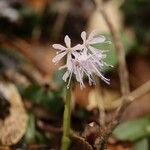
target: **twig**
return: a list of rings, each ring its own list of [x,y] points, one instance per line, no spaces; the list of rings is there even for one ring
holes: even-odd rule
[[[119,108],[116,112],[116,114],[113,118],[111,123],[109,125],[106,131],[105,133],[104,131],[103,138],[106,140],[104,140],[106,143],[109,137],[112,133],[112,132],[119,123],[120,119],[122,115],[122,114],[127,106],[135,99],[142,96],[143,95],[150,91],[150,81],[149,81],[147,82],[143,85],[138,88],[134,91],[128,95],[126,99],[129,100],[123,105],[121,104]],[[123,97],[122,98],[123,100]]]
[[[105,115],[105,109],[103,100],[100,102],[99,97],[101,94],[102,98],[103,99],[104,95],[102,87],[99,81],[99,78],[96,78],[97,87],[96,85],[97,89],[96,87],[96,100],[100,115],[99,116],[99,124],[104,127],[105,125],[105,117],[106,113]]]
[[[148,81],[133,91],[127,96],[127,98],[129,101],[130,102],[131,102],[140,97],[149,92],[150,92],[150,80]],[[121,101],[123,98],[122,96],[121,98],[115,101],[112,105],[113,108],[116,108],[120,106],[121,105]]]
[[[113,39],[116,50],[117,56],[118,58],[119,72],[120,83],[122,95],[125,96],[128,94],[129,94],[130,90],[129,85],[128,72],[126,63],[125,58],[125,52],[122,42],[121,43],[120,38],[118,33],[114,27],[107,14],[105,11],[103,2],[99,0],[95,0],[95,1],[97,5],[97,10],[100,11],[104,19],[107,24],[107,26],[108,26]]]
[[[107,15],[106,11],[105,13],[104,5],[102,0],[95,0],[96,6],[98,11],[100,11],[109,29],[113,39],[116,50],[117,55],[118,59],[119,71],[120,84],[122,96],[123,96],[122,103],[118,109],[117,110],[115,116],[113,116],[112,122],[108,125],[108,129],[105,131],[104,132],[102,136],[103,138],[103,142],[99,141],[102,142],[98,145],[97,143],[96,148],[99,149],[104,149],[106,145],[107,141],[113,130],[118,124],[121,116],[124,111],[124,109],[128,103],[127,95],[130,93],[129,82],[128,76],[128,72],[126,63],[125,58],[125,51],[123,45],[120,40],[119,35],[113,25],[111,21]]]

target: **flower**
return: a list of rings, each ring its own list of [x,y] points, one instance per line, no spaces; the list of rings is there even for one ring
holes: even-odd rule
[[[106,63],[100,59],[98,59],[98,57],[94,54],[90,54],[86,56],[85,55],[81,57],[79,57],[79,60],[80,64],[85,71],[85,73],[88,77],[89,81],[90,86],[91,85],[93,84],[91,83],[96,84],[94,80],[94,75],[95,75],[99,76],[102,80],[108,84],[109,84],[109,82],[110,80],[104,77],[102,73],[101,73],[104,66],[106,66]]]
[[[94,75],[96,75],[100,77],[105,83],[109,84],[109,82],[110,80],[104,77],[102,73],[101,73],[104,66],[106,66],[106,63],[101,60],[101,61],[97,59],[97,57],[93,54],[87,55],[86,53],[82,53],[76,58],[67,60],[67,63],[63,66],[62,66],[58,69],[62,69],[66,68],[67,70],[64,74],[62,78],[65,82],[68,80],[67,88],[69,88],[70,82],[73,74],[74,74],[76,79],[80,84],[81,89],[85,87],[83,80],[84,76],[84,75],[88,77],[89,83],[89,85],[96,84],[96,82],[94,80]],[[69,61],[69,65],[68,63]]]
[[[81,37],[83,41],[83,44],[77,44],[76,46],[72,47],[71,46],[71,42],[70,38],[66,35],[64,39],[66,46],[66,47],[63,46],[59,44],[54,44],[53,47],[58,50],[60,50],[55,54],[57,54],[52,60],[55,64],[59,62],[63,57],[67,55],[66,64],[60,67],[59,69],[66,69],[66,71],[63,76],[62,79],[66,82],[68,81],[67,87],[68,89],[73,75],[75,76],[77,82],[81,83],[80,84],[81,90],[84,86],[85,87],[83,80],[84,76],[87,76],[89,81],[89,85],[96,84],[94,77],[96,75],[102,79],[102,80],[108,84],[110,80],[105,77],[104,76],[102,73],[103,68],[107,66],[108,67],[109,66],[104,60],[105,57],[106,59],[106,54],[102,51],[94,47],[93,46],[92,44],[102,43],[105,42],[105,37],[101,36],[99,36],[97,37],[95,32],[93,32],[88,36],[90,37],[86,38],[86,33],[84,30],[81,34]]]
[[[53,58],[52,62],[54,63],[58,63],[66,54],[67,56],[67,60],[72,58],[72,56],[77,57],[75,56],[79,54],[76,52],[76,51],[82,48],[80,44],[77,45],[73,47],[71,47],[71,40],[67,34],[64,39],[64,41],[66,45],[66,47],[62,46],[64,45],[58,44],[54,44],[52,45],[53,47],[54,48],[58,50],[60,50],[56,53],[57,55]]]
[[[108,43],[111,41],[106,41],[106,38],[105,37],[101,35],[102,36],[97,36],[96,31],[91,32],[88,38],[87,35],[85,31],[84,30],[81,34],[81,37],[83,41],[83,47],[86,52],[99,55],[101,56],[102,51],[101,51],[98,49],[92,46],[95,44],[106,43],[107,42]]]
[[[67,70],[64,74],[62,78],[66,83],[67,79],[68,79],[67,89],[68,87],[69,89],[70,82],[73,74],[74,74],[77,81],[78,82],[80,83],[81,90],[84,86],[85,87],[83,80],[84,72],[83,68],[82,68],[81,64],[79,64],[77,60],[73,59],[75,60],[72,60],[72,65],[71,63],[72,67],[69,68],[71,69],[67,69]],[[67,65],[63,66],[67,68]]]

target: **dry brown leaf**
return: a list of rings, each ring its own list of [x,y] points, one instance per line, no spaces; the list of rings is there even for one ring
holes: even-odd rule
[[[24,108],[23,104],[21,100],[21,98],[15,86],[12,84],[1,82],[0,83],[0,91],[4,96],[7,100],[9,100],[11,106],[10,109],[10,115],[3,120],[0,119],[0,143],[3,145],[11,145],[15,144],[21,139],[24,134],[26,130],[27,122],[27,115]]]

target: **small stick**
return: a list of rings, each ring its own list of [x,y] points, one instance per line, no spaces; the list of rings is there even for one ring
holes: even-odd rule
[[[118,59],[119,71],[120,84],[122,96],[123,96],[122,103],[118,109],[117,110],[115,115],[112,120],[108,126],[108,127],[103,133],[98,142],[96,140],[95,146],[97,149],[101,149],[101,150],[105,149],[108,139],[111,134],[113,130],[118,124],[120,120],[120,118],[125,109],[128,102],[127,95],[130,93],[129,82],[128,72],[125,57],[125,51],[123,45],[120,40],[119,35],[113,25],[106,12],[105,11],[103,1],[98,0],[94,0],[98,11],[100,11],[109,29],[113,39],[116,50],[117,55]],[[102,139],[104,140],[101,140]]]
[[[99,123],[103,128],[105,125],[105,115],[106,117],[105,110],[104,103],[103,99],[104,95],[102,87],[99,81],[99,79],[97,76],[96,81],[97,85],[96,88],[97,86],[96,91],[96,100],[100,115],[99,116]],[[102,99],[100,103],[99,96],[102,96]]]
[[[118,59],[119,69],[119,74],[121,90],[123,96],[127,96],[125,95],[129,94],[130,90],[129,85],[129,80],[127,67],[125,57],[125,52],[122,42],[121,43],[119,35],[118,33],[113,25],[106,12],[105,11],[103,2],[99,0],[95,0],[95,1],[97,5],[97,10],[100,11],[107,25],[108,26],[113,39],[116,50],[117,55]]]
[[[127,96],[127,98],[129,101],[129,103],[140,97],[149,92],[150,92],[150,80],[148,81],[133,91]],[[120,98],[113,103],[112,102],[112,107],[115,108],[120,106],[121,104],[121,100],[124,98],[122,97]]]

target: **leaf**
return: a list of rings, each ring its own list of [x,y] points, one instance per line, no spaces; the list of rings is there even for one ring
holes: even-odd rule
[[[45,134],[40,133],[42,132],[36,131],[36,143],[40,144],[38,143],[45,144],[49,145],[50,143],[50,139],[48,139],[45,135]]]
[[[26,132],[25,136],[25,140],[28,144],[35,143],[36,142],[35,137],[36,130],[35,127],[35,119],[33,115],[34,114],[29,114],[28,126]]]
[[[23,93],[23,96],[28,99],[29,99],[35,103],[37,104],[40,103],[42,98],[43,88],[41,88],[37,85],[32,85],[28,87],[27,87]]]
[[[149,150],[150,149],[149,144],[148,138],[143,138],[145,139],[142,139],[134,143],[133,150]]]
[[[110,34],[104,34],[107,40],[107,41],[111,41],[112,43],[110,44],[107,43],[97,44],[94,45],[95,47],[101,50],[110,50],[106,53],[107,55],[108,56],[104,59],[106,63],[107,63],[114,66],[117,64],[117,56],[115,50],[115,45],[114,47],[113,41]],[[133,44],[132,38],[131,40],[125,33],[120,33],[120,37],[125,49],[126,55],[129,51],[129,50]],[[108,67],[110,68],[104,68],[104,71],[108,71],[112,70],[112,67]]]
[[[145,117],[130,121],[124,123],[119,125],[114,131],[113,133],[115,137],[119,139],[120,140],[127,141],[127,140],[131,141],[135,141],[140,139],[144,137],[150,136],[150,116],[146,117]]]
[[[8,108],[9,110],[9,115],[3,120],[4,119],[0,119],[0,143],[3,145],[12,145],[18,143],[25,133],[27,125],[27,122],[28,118],[23,105],[21,97],[18,92],[14,84],[10,84],[5,82],[0,82],[0,91],[4,98],[8,100],[10,104],[10,108]],[[2,110],[4,109],[0,110],[0,111],[4,111]]]
[[[38,85],[31,85],[25,89],[22,93],[22,96],[27,99],[31,101],[35,104],[36,104],[40,105],[46,109],[51,111],[55,113],[60,112],[62,110],[63,106],[63,102],[62,91],[57,91],[59,92],[54,91],[50,91],[52,90],[45,88],[47,87],[42,87]]]
[[[29,115],[28,125],[27,130],[25,136],[25,140],[27,144],[34,144],[36,143],[41,144],[45,144],[49,142],[50,142],[46,136],[44,136],[46,135],[42,133],[37,130],[36,129],[35,122],[35,118],[33,114],[31,112]]]

